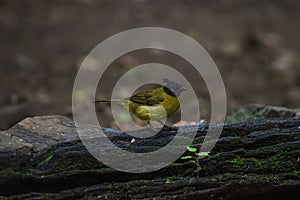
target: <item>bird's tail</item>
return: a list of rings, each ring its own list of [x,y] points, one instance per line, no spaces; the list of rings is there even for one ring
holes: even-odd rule
[[[121,105],[126,109],[128,110],[129,109],[128,100],[122,99],[107,99],[103,100],[97,100],[93,103],[116,103]]]
[[[93,103],[118,103],[122,104],[123,103],[127,103],[128,101],[129,100],[119,99],[106,99],[102,100],[97,100]]]

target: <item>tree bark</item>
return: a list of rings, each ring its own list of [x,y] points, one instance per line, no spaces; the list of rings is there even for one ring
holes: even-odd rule
[[[0,132],[0,198],[21,199],[41,199],[45,198],[54,199],[133,199],[154,199],[253,199],[280,199],[284,197],[292,198],[300,195],[300,119],[293,118],[287,119],[260,119],[243,122],[225,124],[220,138],[208,156],[200,159],[199,163],[202,168],[197,179],[195,171],[195,165],[188,160],[178,159],[167,167],[153,172],[136,174],[121,172],[106,166],[97,160],[88,152],[78,136],[73,122],[67,118],[60,116],[44,116],[42,117],[27,118],[6,131]],[[143,153],[157,150],[172,141],[177,133],[175,129],[166,128],[152,138],[146,139],[137,139],[133,143],[131,135],[110,129],[104,129],[105,134],[118,147],[128,151]],[[199,149],[208,129],[207,123],[199,126],[186,126],[181,129],[187,133],[198,131],[192,146]],[[221,124],[210,124],[211,129],[218,129]],[[95,130],[94,126],[84,126],[85,129]],[[186,152],[184,156],[193,154],[190,152]],[[142,135],[146,129],[139,131]]]

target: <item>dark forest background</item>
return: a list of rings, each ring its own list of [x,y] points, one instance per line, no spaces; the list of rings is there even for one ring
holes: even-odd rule
[[[203,0],[177,1],[170,0],[162,1],[138,0],[115,1],[77,0],[47,0],[43,1],[17,0],[0,0],[0,9],[0,130],[6,129],[22,119],[29,116],[56,114],[72,117],[72,88],[76,73],[84,57],[97,45],[108,37],[128,29],[146,26],[155,26],[173,29],[189,35],[199,42],[208,52],[216,63],[222,75],[226,88],[229,112],[238,107],[250,103],[255,103],[300,108],[300,68],[299,64],[300,46],[300,2],[295,0],[249,0],[243,1],[233,0],[207,1]],[[111,78],[121,71],[125,71],[143,62],[154,61],[176,66],[185,64],[173,56],[165,53],[137,52],[131,54],[126,54],[114,62],[112,66],[111,76],[104,80],[109,86]],[[210,109],[210,99],[204,84],[199,83],[199,87],[195,89],[200,96],[201,112],[203,118],[208,118]],[[108,108],[98,108],[99,114],[103,116],[109,115]],[[103,121],[103,126],[111,126],[111,120]],[[99,97],[110,96],[110,91],[108,90]]]

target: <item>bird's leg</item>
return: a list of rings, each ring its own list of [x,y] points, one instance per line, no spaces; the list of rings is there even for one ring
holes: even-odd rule
[[[160,120],[157,121],[163,126],[165,126],[165,124]]]
[[[156,132],[156,128],[153,126],[152,126],[150,122],[146,122],[149,124],[147,125],[148,127],[149,128]]]

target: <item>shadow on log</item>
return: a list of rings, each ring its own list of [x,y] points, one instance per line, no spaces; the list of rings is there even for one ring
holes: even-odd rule
[[[197,179],[194,173],[195,167],[191,162],[179,158],[173,163],[166,167],[154,172],[137,174],[121,172],[107,167],[90,155],[77,135],[73,122],[69,119],[61,116],[45,116],[41,117],[28,118],[6,131],[0,132],[0,198],[21,199],[78,199],[82,198],[87,199],[154,199],[254,199],[268,199],[297,198],[300,194],[300,119],[258,119],[245,122],[225,124],[221,136],[209,156],[200,159],[201,170]],[[176,130],[165,129],[150,139],[136,139],[133,143],[131,135],[110,129],[103,129],[109,139],[120,148],[133,152],[150,152],[158,149],[169,143],[176,134]],[[204,124],[200,126],[187,126],[181,128],[187,133],[197,131],[193,146],[200,147],[207,130],[208,126]],[[214,129],[221,125],[210,125]],[[95,130],[94,126],[84,128]],[[189,155],[188,151],[183,155]]]

